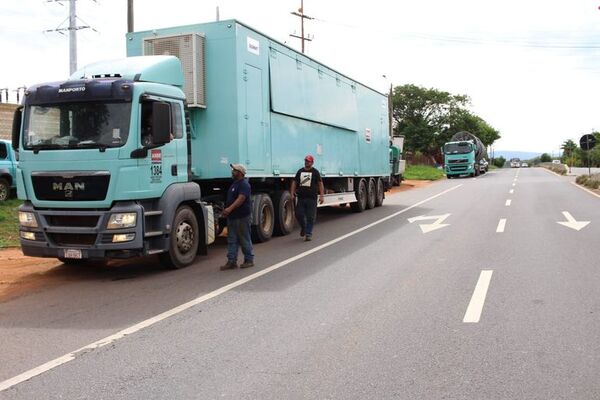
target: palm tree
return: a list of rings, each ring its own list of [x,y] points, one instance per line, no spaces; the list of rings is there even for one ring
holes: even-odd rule
[[[571,169],[573,165],[574,161],[575,151],[576,150],[578,146],[577,145],[573,140],[569,139],[564,142],[561,146],[561,150],[563,150],[563,154],[566,156],[567,162],[569,165],[569,169]]]

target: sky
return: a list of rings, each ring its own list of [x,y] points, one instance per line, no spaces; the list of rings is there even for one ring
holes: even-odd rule
[[[494,2],[477,0],[374,0],[359,2],[343,0],[304,0],[304,12],[315,19],[306,22],[305,31],[313,40],[307,43],[306,54],[362,83],[386,93],[391,85],[411,84],[470,96],[470,109],[499,131],[502,137],[494,146],[495,150],[505,150],[558,153],[561,143],[568,139],[578,140],[581,135],[600,129],[598,103],[600,88],[600,0],[507,0]],[[0,5],[0,88],[10,88],[10,101],[15,102],[16,88],[43,82],[68,79],[69,74],[69,36],[44,31],[67,26],[68,3],[43,0],[1,0]],[[300,8],[300,0],[135,0],[135,31],[214,21],[218,5],[220,19],[237,19],[274,38],[299,50],[300,42],[288,35],[300,32],[300,20],[289,13]],[[126,0],[77,0],[78,24],[93,27],[78,31],[78,67],[101,60],[125,57]]]

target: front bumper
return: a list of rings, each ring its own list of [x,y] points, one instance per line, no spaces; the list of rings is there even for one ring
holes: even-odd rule
[[[34,214],[38,224],[37,228],[20,227],[20,232],[33,232],[35,240],[20,238],[23,253],[28,256],[43,257],[66,258],[67,251],[74,250],[84,259],[126,258],[144,255],[144,244],[143,209],[139,204],[132,202],[118,203],[108,210],[83,210],[35,209],[30,202],[25,202],[18,210]],[[134,228],[115,229],[107,230],[106,225],[112,213],[137,213],[137,224]],[[119,243],[113,243],[113,236],[119,234],[135,234],[133,240]]]

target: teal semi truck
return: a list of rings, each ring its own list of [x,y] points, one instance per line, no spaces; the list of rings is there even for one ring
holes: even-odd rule
[[[10,141],[0,140],[0,201],[4,201],[8,199],[16,186],[16,172],[17,162],[14,151],[11,145]]]
[[[391,185],[388,97],[234,20],[127,33],[127,58],[89,65],[78,70],[68,80],[30,86],[16,115],[13,142],[21,157],[17,173],[18,197],[24,201],[19,212],[21,248],[26,256],[55,257],[66,263],[80,263],[90,259],[122,258],[158,254],[163,264],[176,268],[191,264],[197,254],[205,253],[223,226],[221,215],[227,189],[231,182],[230,163],[245,163],[253,192],[252,238],[261,243],[272,236],[289,234],[294,228],[294,208],[288,188],[306,153],[314,155],[316,167],[321,171],[326,189],[325,205],[350,204],[353,211],[360,212],[383,204],[385,190]]]
[[[466,131],[462,131],[453,135],[450,141],[444,144],[442,151],[444,155],[444,162],[446,175],[449,179],[463,175],[474,177],[487,170],[487,164],[480,162],[486,158],[486,150],[480,139],[476,136]]]

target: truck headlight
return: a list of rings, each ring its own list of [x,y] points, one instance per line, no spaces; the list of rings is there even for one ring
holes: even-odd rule
[[[25,212],[19,211],[18,215],[20,224],[22,226],[32,228],[37,228],[38,224],[35,216],[34,213],[29,212]]]
[[[107,224],[107,229],[116,229],[131,228],[136,226],[137,213],[118,213],[111,215]]]

